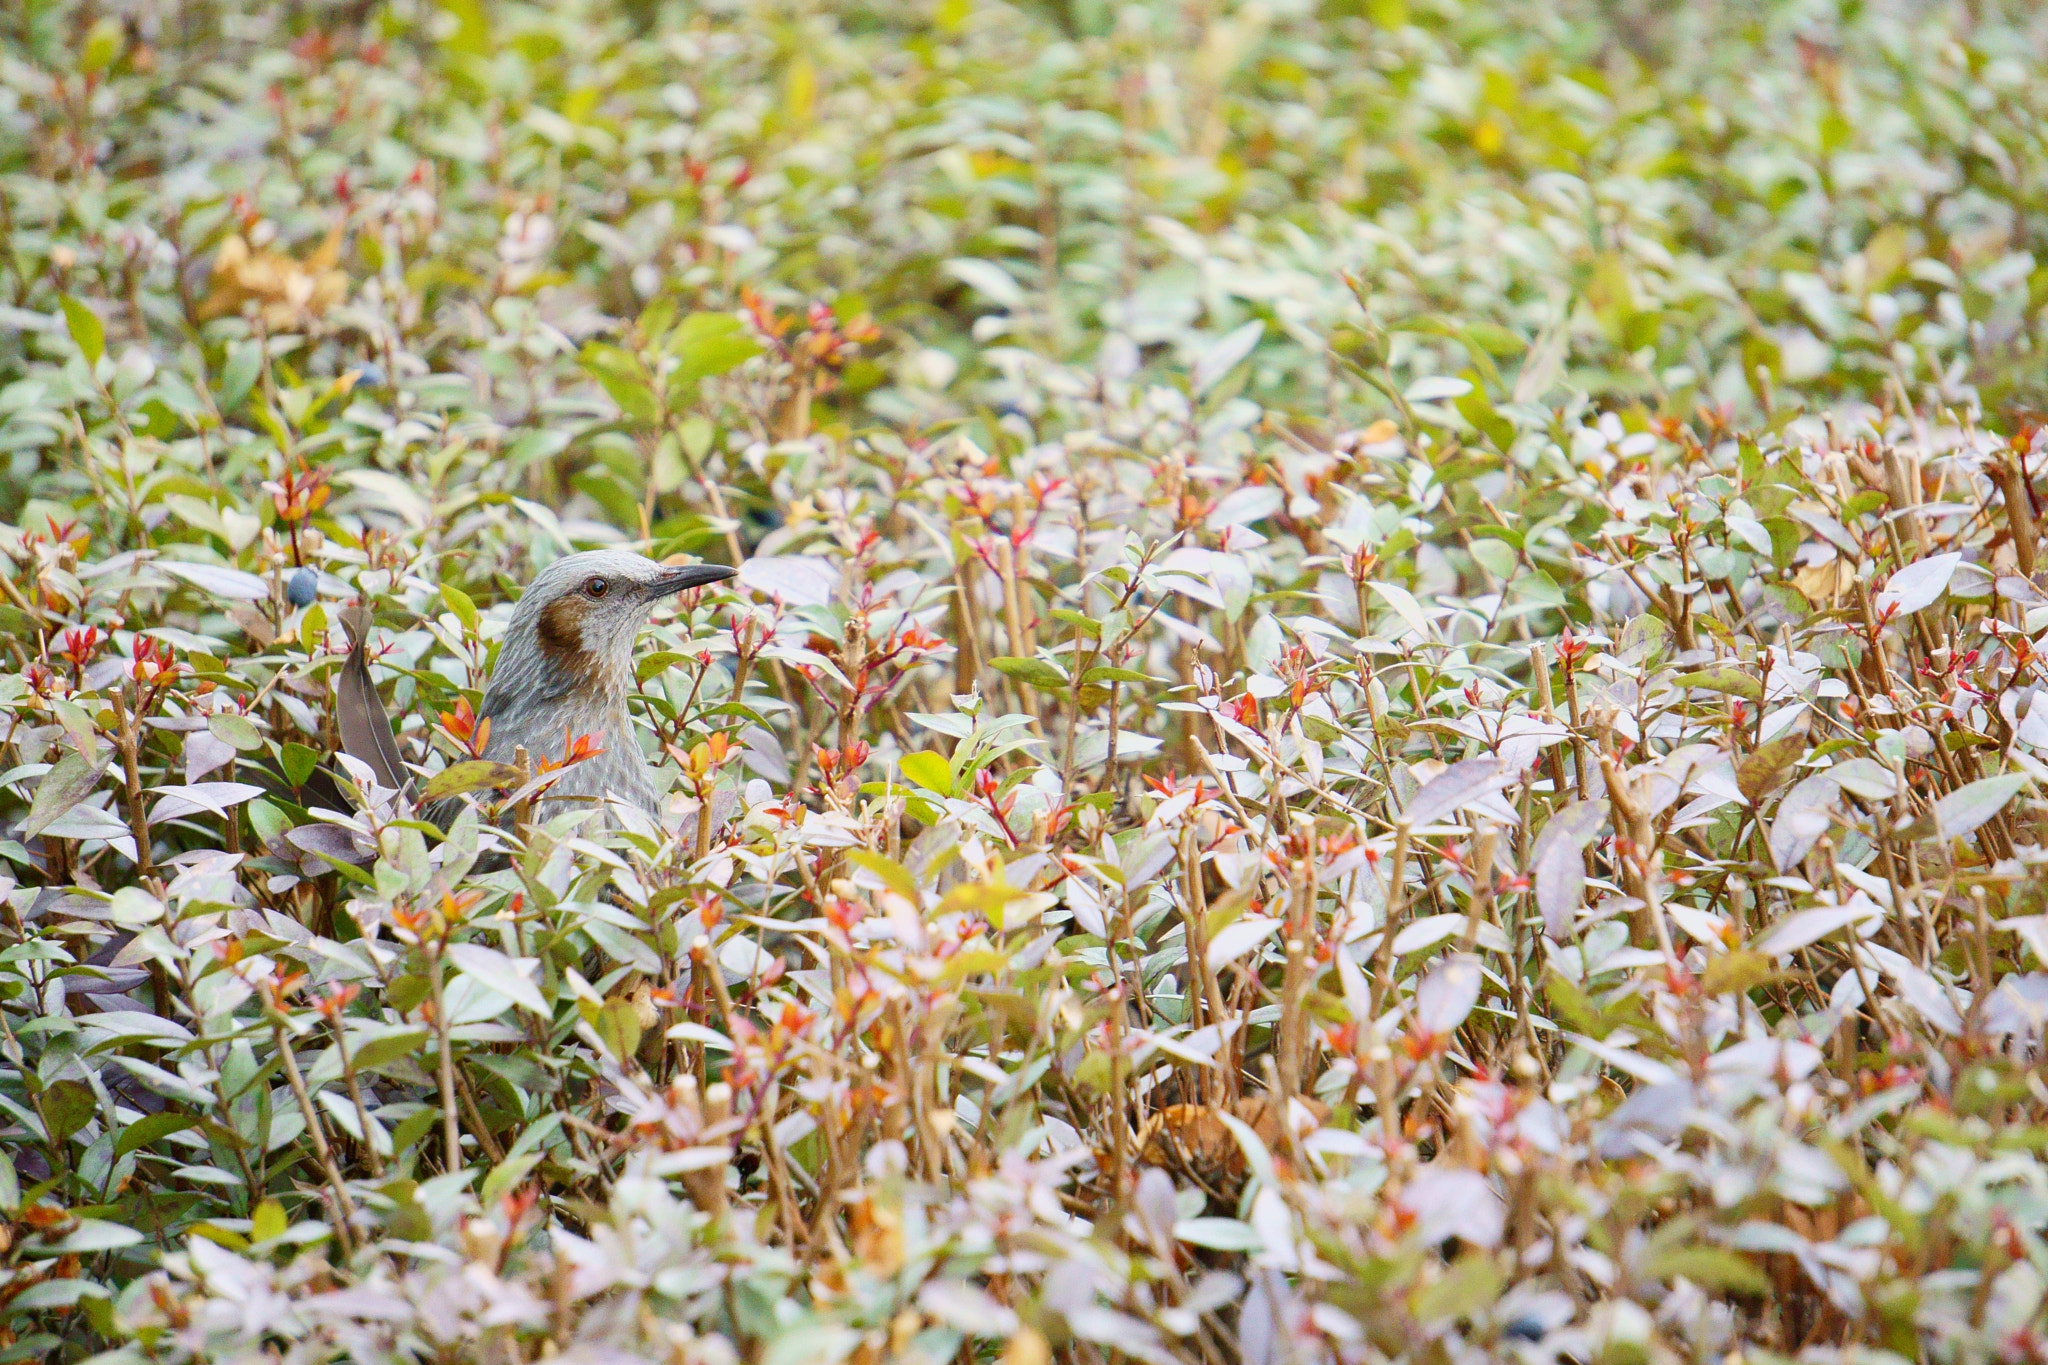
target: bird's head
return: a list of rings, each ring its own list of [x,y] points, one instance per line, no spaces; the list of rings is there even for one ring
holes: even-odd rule
[[[532,673],[540,691],[557,695],[567,690],[624,688],[631,675],[631,653],[635,638],[657,604],[676,593],[733,577],[735,570],[721,565],[664,565],[629,551],[607,549],[576,553],[554,561],[537,575],[517,605],[498,663],[498,672]]]

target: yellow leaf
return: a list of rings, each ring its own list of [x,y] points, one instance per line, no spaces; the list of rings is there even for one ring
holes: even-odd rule
[[[332,229],[304,263],[276,249],[253,250],[244,238],[235,234],[223,241],[215,256],[211,290],[198,309],[201,320],[253,310],[272,329],[303,327],[346,298],[348,277],[337,267],[341,240],[339,229]]]
[[[808,54],[798,53],[791,60],[785,74],[784,87],[784,111],[790,123],[797,125],[808,124],[812,118],[817,94],[817,81],[815,67]]]
[[[329,230],[321,243],[307,259],[304,269],[309,272],[325,272],[333,269],[339,261],[341,238],[341,226],[337,224]]]
[[[992,918],[1011,902],[1030,893],[995,881],[962,884],[948,892],[937,907],[937,913],[941,915],[953,913],[978,913]]]
[[[1841,594],[1854,585],[1854,572],[1844,560],[1837,558],[1825,563],[1804,566],[1793,575],[1793,585],[1806,599],[1817,607],[1832,607],[1838,602]]]
[[[252,1213],[250,1234],[252,1242],[259,1243],[270,1241],[284,1234],[288,1229],[288,1220],[280,1202],[274,1198],[262,1201]]]
[[[946,984],[956,984],[974,975],[996,973],[1004,967],[1008,960],[1005,955],[989,949],[966,949],[947,959],[941,978]]]
[[[855,848],[848,851],[848,858],[858,866],[881,879],[887,888],[915,904],[921,900],[920,890],[915,879],[901,864],[873,851]]]

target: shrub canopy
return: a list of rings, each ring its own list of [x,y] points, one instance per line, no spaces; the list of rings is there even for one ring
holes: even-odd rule
[[[2048,19],[2028,3],[1154,2],[182,0],[173,6],[32,0],[0,28],[0,1359],[816,1362],[1166,1362],[2036,1360],[2048,1351],[2048,1095],[2038,1063],[2048,1000],[2042,519]],[[491,759],[481,697],[519,589],[559,555],[604,545],[741,569],[663,609],[639,643],[632,714],[668,791],[662,820],[537,819],[536,801],[590,745]],[[360,610],[366,666],[411,776],[400,793],[338,754],[337,691]]]

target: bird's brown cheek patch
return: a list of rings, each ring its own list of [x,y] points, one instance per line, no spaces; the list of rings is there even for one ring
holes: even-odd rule
[[[565,597],[549,604],[540,614],[536,631],[538,642],[552,664],[558,669],[588,682],[593,681],[601,662],[583,643],[583,603],[572,597]]]

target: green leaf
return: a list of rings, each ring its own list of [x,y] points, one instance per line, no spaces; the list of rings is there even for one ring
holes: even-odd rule
[[[521,775],[514,765],[489,760],[473,759],[451,764],[428,780],[421,789],[420,800],[423,804],[447,797],[481,790],[509,788],[518,784]]]
[[[247,717],[223,711],[210,717],[208,723],[209,732],[216,738],[243,752],[253,752],[262,748],[264,743],[260,731]]]
[[[1425,1283],[1410,1294],[1409,1309],[1418,1322],[1431,1323],[1475,1316],[1484,1308],[1498,1301],[1503,1285],[1503,1272],[1492,1256],[1475,1248],[1462,1256],[1441,1277]]]
[[[96,1099],[91,1087],[81,1081],[67,1079],[54,1082],[42,1094],[40,1108],[49,1130],[48,1136],[53,1145],[61,1145],[90,1121],[96,1111]]]
[[[595,1029],[606,1048],[619,1062],[625,1062],[637,1052],[642,1033],[636,1006],[630,999],[622,997],[609,1000],[598,1012]]]
[[[1611,1025],[1579,986],[1561,973],[1553,970],[1545,976],[1543,993],[1551,1011],[1575,1031],[1600,1039],[1613,1030]]]
[[[96,367],[105,352],[105,340],[104,327],[97,314],[68,295],[60,297],[60,305],[66,319],[69,334],[90,366]]]
[[[114,1149],[117,1158],[152,1144],[166,1136],[197,1126],[200,1120],[190,1115],[166,1110],[145,1117],[121,1130]]]
[[[1317,716],[1303,712],[1298,716],[1304,735],[1309,739],[1320,744],[1328,744],[1338,742],[1343,736],[1343,731],[1336,726]]]
[[[125,46],[123,25],[120,20],[110,14],[97,20],[88,31],[80,55],[79,68],[80,74],[93,75],[105,70],[119,58]]]
[[[447,954],[463,975],[474,979],[492,991],[544,1018],[551,1014],[549,1004],[533,981],[514,959],[499,951],[478,943],[459,943],[448,946]]]
[[[402,1058],[418,1052],[425,1047],[428,1035],[425,1029],[405,1029],[359,1042],[351,1037],[350,1063],[359,1071],[373,1071],[385,1067]],[[425,980],[420,980],[423,995],[426,985]],[[387,996],[386,1004],[393,1004],[391,997]]]
[[[474,633],[478,626],[479,614],[472,599],[464,592],[450,584],[442,584],[440,591],[444,602],[462,623],[466,631]]]
[[[967,285],[1001,309],[1016,310],[1024,307],[1026,295],[1016,279],[995,262],[977,258],[955,258],[944,261],[941,266],[944,273]]]
[[[1471,370],[1463,376],[1475,386],[1470,391],[1452,401],[1458,412],[1503,453],[1510,450],[1515,441],[1516,429],[1493,405],[1482,387],[1483,383],[1499,384],[1497,371],[1488,380]],[[1487,367],[1490,371],[1494,368],[1489,361]],[[1484,355],[1475,350],[1474,355]]]
[[[682,449],[693,462],[701,462],[709,451],[715,438],[716,430],[712,422],[703,415],[693,413],[680,424],[679,433]]]
[[[657,651],[641,659],[637,665],[635,671],[637,681],[644,683],[679,664],[689,661],[691,656],[683,653],[671,651]]]
[[[1708,995],[1743,994],[1773,979],[1775,974],[1770,958],[1745,948],[1716,955],[1709,959],[1701,981],[1702,988]]]
[[[1652,1279],[1667,1280],[1683,1276],[1707,1290],[1756,1295],[1766,1294],[1770,1284],[1762,1271],[1745,1257],[1727,1248],[1704,1245],[1694,1245],[1663,1250],[1651,1258],[1645,1270]]]
[[[301,646],[311,655],[320,648],[328,630],[328,619],[323,605],[316,602],[305,613],[300,622],[298,636]]]
[[[950,762],[938,754],[930,751],[922,751],[904,755],[899,764],[904,776],[921,787],[942,796],[951,797],[954,793],[953,781]]]
[[[441,0],[441,8],[456,19],[456,23],[444,41],[449,49],[467,56],[485,57],[491,54],[492,46],[488,13],[483,0]]]
[[[485,1208],[496,1207],[499,1199],[516,1188],[542,1159],[540,1153],[526,1153],[509,1158],[495,1166],[486,1177],[480,1191],[480,1198]]]
[[[911,786],[875,781],[862,783],[859,789],[862,795],[892,797],[903,800],[905,813],[922,824],[931,825],[944,818],[944,811],[932,802],[926,792]]]
[[[401,1015],[409,1013],[431,992],[431,984],[424,975],[414,972],[409,972],[396,978],[386,990],[384,1002],[387,1007],[397,1010]]]
[[[294,742],[287,742],[280,749],[280,764],[287,782],[294,788],[303,787],[312,775],[318,764],[320,756],[317,751],[305,745]]]
[[[917,882],[902,865],[880,854],[860,848],[851,848],[846,854],[853,863],[879,877],[888,888],[915,904],[920,902],[921,894]]]
[[[262,798],[255,798],[245,808],[249,815],[251,825],[263,845],[273,844],[283,833],[294,826],[292,818],[275,804]]]
[[[671,391],[695,386],[703,380],[728,373],[761,352],[761,347],[736,315],[730,313],[698,312],[684,318],[667,337],[663,349],[682,362],[669,378]]]
[[[1042,690],[1057,693],[1065,690],[1070,681],[1067,674],[1054,664],[1042,659],[1011,656],[1004,656],[992,660],[994,667],[1007,676]]]
[[[1156,683],[1160,680],[1142,672],[1122,667],[1100,666],[1088,670],[1083,676],[1082,681],[1087,684],[1101,684],[1111,682],[1134,683]]]
[[[1673,680],[1678,687],[1714,691],[1755,701],[1762,698],[1762,685],[1759,679],[1733,668],[1724,667],[1683,674]]]
[[[1973,782],[1942,798],[1928,814],[1913,822],[1905,832],[1908,838],[1938,837],[1943,840],[1963,838],[1993,818],[2032,780],[2023,774],[2004,774]]]
[[[664,295],[649,302],[642,312],[636,324],[638,334],[641,339],[658,339],[674,325],[678,301],[672,296]]]
[[[439,1109],[428,1107],[414,1113],[398,1123],[391,1134],[393,1153],[402,1155],[440,1125]],[[418,1233],[407,1240],[425,1240],[432,1236],[432,1224],[421,1214],[418,1218]],[[407,1236],[398,1230],[400,1224],[395,1219],[389,1231],[392,1236]]]
[[[106,758],[90,763],[78,752],[66,752],[38,784],[22,834],[24,838],[34,838],[72,809],[93,790],[107,766]]]
[[[1646,662],[1654,664],[1663,653],[1672,632],[1661,618],[1651,614],[1643,614],[1632,619],[1624,625],[1616,641],[1617,653],[1625,653],[1633,651]]]
[[[1018,900],[1036,896],[1042,903],[1041,908],[1049,907],[1052,902],[1049,896],[1000,883],[969,881],[953,887],[941,900],[936,913],[942,915],[961,913],[977,913],[988,917],[992,923],[1002,924],[1004,908]]]
[[[1738,789],[1753,806],[1782,784],[1794,764],[1806,752],[1807,742],[1804,733],[1789,733],[1760,746],[1738,764],[1736,775]]]
[[[630,354],[616,347],[593,343],[585,347],[578,358],[584,369],[593,376],[627,415],[644,423],[653,423],[659,419],[659,404],[641,366]]]
[[[219,404],[223,415],[237,412],[247,399],[261,373],[263,358],[259,344],[252,340],[238,344],[231,348],[222,372]]]

